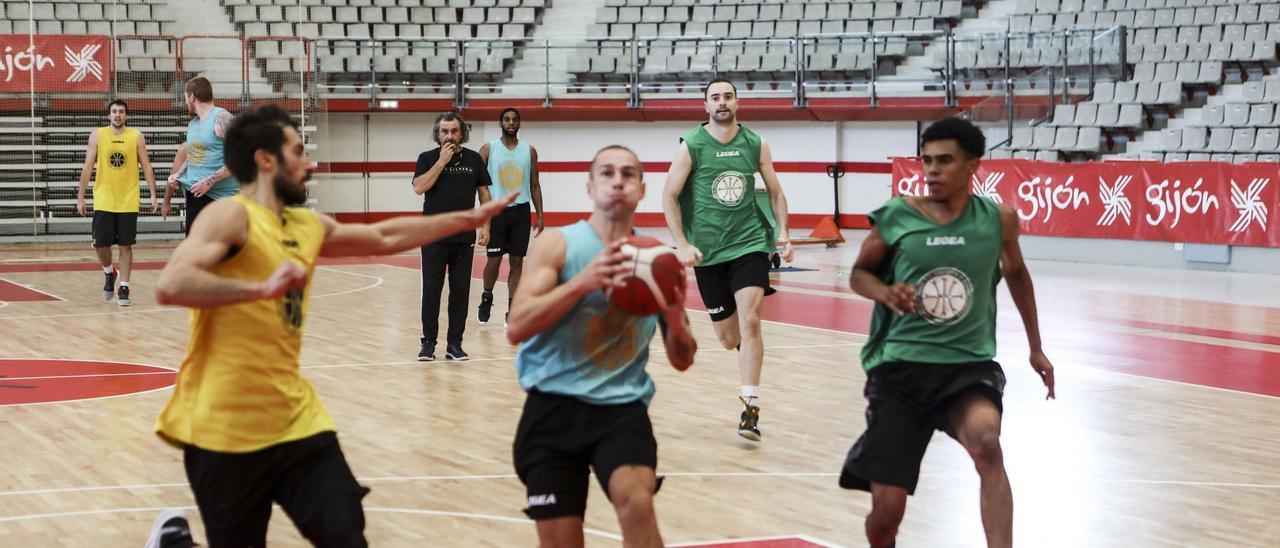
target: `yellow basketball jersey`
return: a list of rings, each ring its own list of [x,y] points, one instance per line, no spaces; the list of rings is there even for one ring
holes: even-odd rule
[[[93,192],[93,210],[124,213],[139,211],[139,162],[137,154],[138,130],[126,127],[121,135],[116,135],[109,126],[98,129],[96,176]]]
[[[287,207],[280,216],[240,194],[232,197],[248,211],[248,237],[243,247],[232,257],[217,265],[212,272],[223,277],[265,281],[286,258],[299,262],[310,272],[306,290],[295,290],[278,300],[263,300],[191,311],[190,339],[170,402],[157,421],[156,429],[159,436],[178,447],[188,443],[207,450],[232,453],[249,452],[335,429],[335,425],[308,381],[300,374],[299,359],[311,277],[324,237],[323,227],[314,212],[304,208]]]

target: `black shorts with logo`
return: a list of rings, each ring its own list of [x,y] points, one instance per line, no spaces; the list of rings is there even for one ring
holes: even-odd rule
[[[607,496],[609,478],[617,468],[629,464],[657,468],[657,448],[646,406],[640,401],[617,405],[593,405],[572,397],[529,390],[513,445],[513,461],[518,476],[526,486],[528,505],[524,512],[533,520],[585,515],[589,468],[593,468],[601,486]]]
[[[490,221],[490,238],[487,249],[487,257],[500,256],[504,254],[520,257],[524,257],[527,252],[531,233],[530,220],[530,204],[526,202],[522,204],[509,206],[501,213]]]
[[[94,210],[91,229],[92,239],[92,247],[97,248],[110,247],[114,245],[125,246],[133,246],[136,242],[136,235],[138,212],[112,212]]]
[[[1005,377],[999,364],[993,360],[961,364],[940,364],[900,362],[882,364],[869,371],[864,393],[867,403],[866,430],[850,450],[839,479],[839,486],[848,489],[870,490],[871,482],[903,487],[912,495],[917,485],[921,462],[934,431],[940,429],[955,439],[956,435],[946,413],[960,396],[973,390],[991,400],[1001,412]]]
[[[715,265],[694,267],[694,272],[700,294],[712,321],[720,321],[728,318],[736,313],[735,292],[746,287],[762,287],[766,296],[776,292],[769,285],[770,258],[765,252],[753,252]]]
[[[317,546],[367,547],[363,532],[365,524],[361,500],[370,490],[357,483],[344,457],[334,432],[323,432],[298,440],[282,443],[248,453],[226,453],[210,451],[191,445],[184,448],[184,463],[188,479],[196,500],[210,546],[266,546],[266,536],[273,501],[279,504],[305,538]]]

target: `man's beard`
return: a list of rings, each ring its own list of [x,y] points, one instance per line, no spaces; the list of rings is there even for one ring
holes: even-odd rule
[[[114,120],[110,122],[112,128],[115,129],[121,129],[125,127],[125,123],[121,122],[117,124]]]
[[[307,192],[305,184],[310,178],[309,174],[304,175],[298,184],[292,184],[287,177],[282,173],[277,173],[273,178],[273,187],[278,198],[287,206],[299,206],[305,204],[307,197]]]
[[[508,136],[513,137],[513,138],[518,136],[519,128],[505,128],[504,133]]]

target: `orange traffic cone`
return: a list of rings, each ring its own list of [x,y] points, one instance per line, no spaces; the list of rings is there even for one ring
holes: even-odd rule
[[[842,243],[845,241],[839,229],[831,217],[823,217],[819,223],[814,228],[809,237],[818,240],[827,240]]]

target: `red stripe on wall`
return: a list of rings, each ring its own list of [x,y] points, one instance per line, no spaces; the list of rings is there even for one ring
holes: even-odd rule
[[[333,173],[413,173],[416,166],[415,162],[328,162],[319,164],[319,171]],[[780,173],[826,173],[830,162],[774,162],[775,170]],[[864,174],[888,174],[892,172],[892,162],[838,162],[847,173]],[[539,173],[585,173],[589,170],[590,162],[562,162],[540,161],[538,165]],[[666,172],[670,166],[670,162],[644,162],[643,166],[646,172]]]

